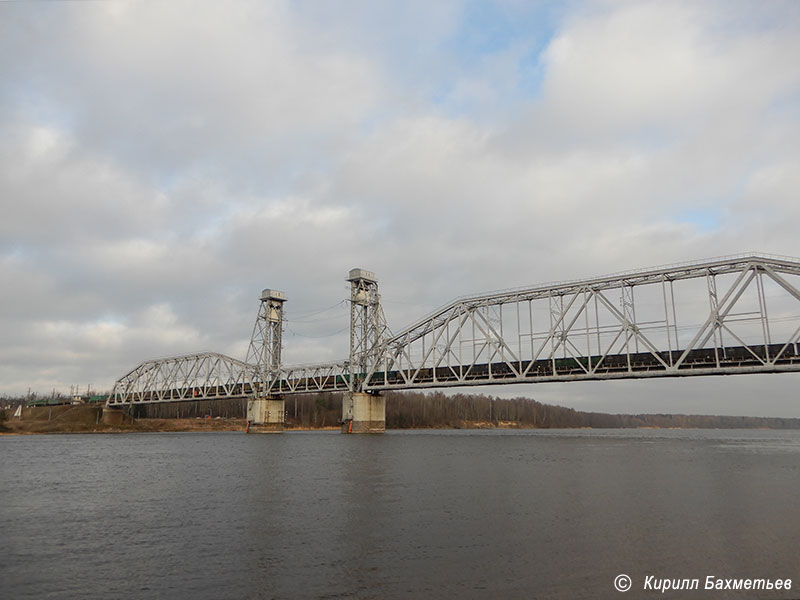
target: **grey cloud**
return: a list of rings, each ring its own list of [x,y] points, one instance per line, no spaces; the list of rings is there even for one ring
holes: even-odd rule
[[[796,252],[797,85],[800,80],[789,57],[797,54],[796,9],[775,3],[756,21],[718,27],[730,4],[654,3],[570,5],[541,60],[543,79],[537,96],[518,93],[519,46],[472,65],[460,63],[446,45],[464,16],[460,2],[397,12],[366,6],[332,14],[328,5],[239,3],[235,12],[212,3],[65,5],[2,6],[0,75],[7,84],[0,93],[0,198],[5,219],[0,224],[0,357],[0,393],[92,383],[103,387],[147,357],[208,349],[244,357],[261,287],[274,287],[287,292],[286,362],[329,360],[347,355],[347,311],[336,304],[347,296],[346,271],[355,266],[377,271],[390,326],[396,330],[458,295],[756,249],[791,255]],[[528,387],[518,391],[581,408],[618,411],[750,412],[749,395],[757,384],[698,383]],[[786,395],[795,377],[757,379],[777,399],[762,414],[796,414]],[[731,10],[745,22],[755,6],[739,2]],[[694,221],[693,211],[714,213],[711,227]],[[335,306],[309,322],[302,315]]]

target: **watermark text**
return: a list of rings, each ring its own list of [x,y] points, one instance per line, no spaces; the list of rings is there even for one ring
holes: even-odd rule
[[[762,590],[792,590],[792,579],[750,578],[732,578],[709,575],[704,577],[684,578],[666,578],[653,575],[645,575],[642,581],[642,590],[664,593],[668,591],[695,590],[741,590],[745,591]],[[620,574],[613,580],[614,588],[620,592],[626,592],[635,587],[636,582],[626,574]]]

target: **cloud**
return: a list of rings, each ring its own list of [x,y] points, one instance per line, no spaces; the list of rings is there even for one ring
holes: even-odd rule
[[[573,2],[558,6],[503,2],[481,8],[458,1],[387,8],[370,2],[346,5],[242,1],[231,5],[207,2],[7,3],[0,7],[0,204],[0,328],[0,394],[91,382],[103,388],[147,357],[212,349],[243,358],[263,287],[287,292],[286,362],[310,362],[347,356],[346,272],[354,266],[377,272],[390,325],[395,331],[458,295],[752,250],[791,255],[796,252],[799,75],[790,58],[800,53],[800,12],[792,3]],[[653,383],[641,402],[637,386],[526,388],[581,407],[669,411],[678,388]],[[723,396],[709,393],[711,411],[728,411]],[[788,402],[777,403],[769,414],[799,414]],[[786,384],[764,378],[780,398]]]
[[[273,179],[281,168],[291,175],[294,162],[326,162],[317,152],[332,149],[367,117],[378,99],[377,77],[367,58],[326,46],[309,53],[306,46],[313,33],[304,29],[284,3],[240,2],[234,7],[211,3],[173,2],[167,5],[116,2],[112,8],[73,6],[33,8],[3,8],[10,13],[8,51],[13,42],[26,49],[26,70],[10,65],[28,102],[16,109],[26,115],[42,106],[85,144],[152,178],[169,181],[182,172],[198,170],[232,178],[240,174],[258,182],[258,166],[270,165]],[[15,26],[30,33],[27,39],[11,31]],[[34,43],[46,38],[47,44]]]
[[[799,76],[785,57],[797,49],[800,42],[782,20],[786,17],[783,11],[765,11],[771,18],[769,23],[749,26],[737,22],[737,31],[730,31],[733,19],[717,4],[636,2],[610,5],[611,9],[577,18],[551,42],[543,57],[548,69],[545,107],[589,136],[595,137],[605,131],[615,136],[645,127],[668,128],[675,133],[693,129],[717,121],[734,124],[733,117],[762,112],[781,93],[797,86]],[[743,12],[733,12],[740,20]]]

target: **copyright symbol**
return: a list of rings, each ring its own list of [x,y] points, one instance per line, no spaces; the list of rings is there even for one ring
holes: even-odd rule
[[[620,574],[615,578],[614,582],[614,586],[617,591],[622,592],[627,592],[631,587],[632,583],[631,579],[628,575],[624,574]]]

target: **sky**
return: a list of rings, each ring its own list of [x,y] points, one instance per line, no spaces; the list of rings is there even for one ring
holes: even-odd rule
[[[103,391],[144,359],[209,350],[244,359],[262,287],[287,293],[284,364],[337,360],[348,355],[347,271],[356,266],[376,272],[389,325],[395,332],[456,296],[751,251],[798,256],[800,168],[800,3],[788,1],[566,1],[315,2],[110,0],[75,2],[0,2],[0,395],[92,387]],[[474,388],[503,396],[527,395],[540,401],[602,412],[677,412],[800,417],[797,374]]]

